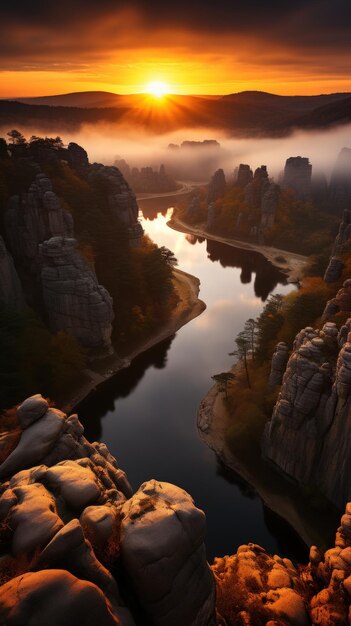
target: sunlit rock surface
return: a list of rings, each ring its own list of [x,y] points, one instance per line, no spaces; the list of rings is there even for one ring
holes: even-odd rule
[[[121,543],[123,561],[141,602],[152,619],[152,623],[158,626],[176,626],[180,624],[214,624],[211,614],[214,598],[213,578],[207,566],[204,543],[205,533],[205,514],[195,507],[192,498],[183,490],[170,484],[153,480],[143,484],[135,495],[122,506]]]
[[[38,572],[29,572],[14,578],[0,588],[0,622],[9,626],[17,626],[29,624],[57,626],[76,626],[80,624],[87,626],[108,626],[127,625],[128,621],[121,621],[113,610],[109,601],[98,586],[84,580],[80,580],[67,571],[58,569],[51,569]],[[129,626],[134,623],[130,620]]]
[[[41,272],[41,278],[43,298],[48,316],[50,328],[55,332],[62,330],[76,337],[82,345],[92,348],[101,348],[111,349],[112,320],[114,316],[112,299],[106,289],[99,284],[95,273],[78,252],[76,240],[70,238],[54,237],[39,245],[42,263]]]
[[[118,624],[132,626],[134,605],[138,605],[147,619],[154,624],[194,626],[214,625],[214,581],[206,560],[204,544],[205,517],[186,492],[170,484],[153,481],[144,484],[134,496],[126,476],[103,443],[88,443],[84,436],[84,430],[76,415],[68,416],[52,406],[38,394],[27,399],[16,409],[21,432],[20,441],[0,466],[0,538],[2,549],[0,564],[1,580],[5,583],[0,589],[0,615],[4,623],[18,626],[28,610],[33,624],[90,624],[94,618],[98,624]],[[127,600],[133,597],[132,606],[128,608],[119,588],[128,585]],[[57,596],[57,616],[51,617],[52,606],[48,599]],[[0,439],[0,446],[7,451],[6,434]],[[76,611],[75,615],[65,615],[68,610]]]
[[[348,503],[335,537],[335,545],[323,553],[315,546],[311,546],[309,561],[305,566],[295,566],[289,559],[268,555],[263,548],[254,544],[240,546],[235,555],[215,559],[212,568],[216,579],[218,624],[227,625],[254,626],[264,624],[271,626],[304,626],[310,624],[321,626],[345,626],[349,623],[351,596],[351,503]]]
[[[336,505],[342,508],[351,497],[351,448],[349,439],[345,434],[351,430],[351,318],[339,330],[333,322],[327,322],[321,331],[308,327],[302,330],[297,336],[283,377],[281,391],[273,411],[272,417],[265,427],[262,443],[263,455],[288,475],[303,484],[314,485]],[[277,352],[272,361],[276,362]]]

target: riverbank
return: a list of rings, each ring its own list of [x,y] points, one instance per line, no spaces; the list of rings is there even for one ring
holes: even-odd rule
[[[121,370],[128,367],[134,358],[177,332],[180,328],[202,313],[206,307],[205,303],[198,298],[200,283],[199,279],[179,269],[173,269],[173,276],[174,286],[177,292],[179,299],[178,303],[167,322],[157,329],[135,347],[122,358],[117,355],[113,355],[104,361],[104,365],[100,362],[96,362],[96,369],[92,367],[84,370],[85,381],[65,398],[60,399],[60,404],[65,412],[70,412],[92,392],[96,390],[98,386],[112,377]]]
[[[206,183],[202,182],[189,182],[177,181],[178,184],[182,186],[179,189],[171,191],[158,193],[152,192],[148,193],[144,192],[137,193],[136,196],[137,201],[163,198],[167,198],[171,199],[178,196],[186,195],[194,191],[198,187],[202,186]]]
[[[250,243],[230,238],[226,238],[209,232],[204,226],[200,228],[193,227],[174,217],[166,224],[171,228],[178,231],[219,242],[237,248],[257,252],[261,254],[275,267],[285,274],[288,278],[288,282],[295,283],[299,283],[303,275],[303,270],[309,259],[309,257],[268,246]]]
[[[334,536],[338,516],[336,511],[326,510],[324,502],[313,507],[311,493],[305,495],[302,489],[275,470],[255,452],[249,456],[245,450],[242,455],[233,453],[227,442],[227,432],[232,422],[227,406],[224,392],[219,391],[218,386],[214,385],[200,403],[197,418],[197,425],[200,438],[207,446],[213,450],[224,465],[237,474],[253,487],[267,507],[288,523],[307,546],[316,545],[323,547],[329,543],[330,537]],[[234,374],[235,367],[231,370]]]

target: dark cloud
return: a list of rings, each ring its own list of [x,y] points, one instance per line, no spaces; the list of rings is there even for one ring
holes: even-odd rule
[[[2,36],[0,40],[0,54],[3,60],[3,67],[26,67],[55,62],[60,66],[69,63],[76,66],[95,60],[105,53],[131,48],[167,47],[161,33],[166,30],[170,47],[176,47],[179,33],[188,33],[189,38],[184,46],[189,46],[192,37],[208,37],[210,42],[217,41],[220,47],[220,36],[226,37],[226,46],[232,35],[234,47],[237,37],[241,40],[246,37],[252,42],[290,51],[302,59],[305,54],[321,53],[341,56],[351,53],[351,0],[265,0],[209,0],[178,0],[174,2],[151,0],[6,0],[1,2]]]

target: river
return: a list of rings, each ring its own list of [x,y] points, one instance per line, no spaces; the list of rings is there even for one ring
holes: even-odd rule
[[[288,293],[294,287],[287,285],[283,276],[259,254],[196,238],[171,230],[166,223],[172,213],[165,214],[167,199],[138,202],[144,214],[142,221],[146,233],[159,245],[165,245],[175,253],[181,269],[198,277],[201,282],[200,297],[208,307],[201,315],[182,328],[176,335],[136,358],[130,366],[103,385],[77,408],[88,438],[105,442],[135,489],[143,482],[152,478],[177,484],[190,493],[198,506],[205,511],[207,518],[207,559],[233,553],[240,544],[254,542],[263,546],[271,553],[277,553],[300,561],[306,559],[306,550],[287,524],[264,507],[258,495],[236,475],[225,470],[214,454],[199,440],[196,427],[196,413],[200,401],[213,383],[211,376],[229,368],[233,358],[228,355],[234,348],[234,340],[248,318],[258,316],[269,293]],[[163,214],[157,212],[157,208],[163,209]]]

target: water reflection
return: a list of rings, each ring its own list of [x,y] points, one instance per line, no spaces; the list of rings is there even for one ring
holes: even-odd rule
[[[101,420],[107,413],[114,410],[118,399],[128,397],[142,380],[149,367],[153,367],[157,369],[162,369],[166,367],[167,361],[167,355],[175,335],[173,335],[136,357],[130,367],[122,370],[112,378],[102,384],[99,388],[97,393],[93,391],[79,406],[79,413],[84,415],[85,436],[91,441],[101,440],[102,430],[102,425]]]
[[[206,542],[209,560],[216,555],[232,553],[241,544],[252,540],[274,553],[280,552],[280,537],[289,528],[281,521],[278,529],[266,523],[266,515],[261,501],[249,487],[218,464],[216,457],[199,439],[196,427],[196,416],[199,403],[212,383],[211,375],[226,370],[233,364],[229,355],[236,335],[242,330],[246,318],[257,316],[262,310],[262,301],[277,284],[281,294],[293,289],[262,257],[213,242],[191,240],[166,226],[172,211],[167,211],[151,221],[144,218],[143,225],[146,231],[158,245],[165,245],[175,253],[182,269],[198,277],[201,282],[200,296],[206,302],[207,308],[202,315],[185,326],[172,338],[135,359],[130,367],[116,376],[77,408],[88,437],[104,441],[127,474],[135,490],[143,482],[152,478],[176,484],[191,493],[197,505],[206,511],[208,529]],[[292,558],[300,556],[292,540],[283,554]]]
[[[273,266],[259,253],[252,251],[237,248],[212,240],[206,240],[206,248],[209,259],[213,262],[219,262],[223,268],[229,267],[241,269],[240,279],[243,284],[250,284],[254,275],[254,291],[256,296],[260,298],[264,302],[278,284],[286,285],[287,281],[285,275]]]

